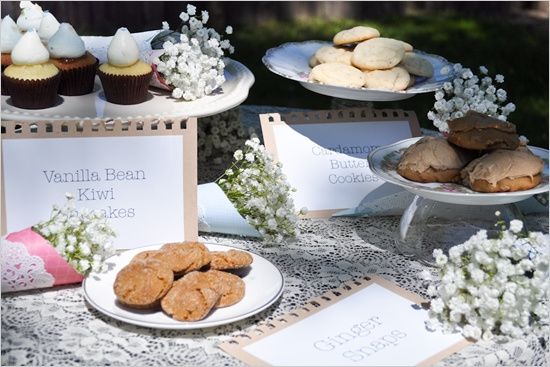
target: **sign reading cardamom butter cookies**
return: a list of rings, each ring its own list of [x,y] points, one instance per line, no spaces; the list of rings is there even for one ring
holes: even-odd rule
[[[197,215],[196,192],[197,177],[196,162],[196,118],[180,121],[132,121],[123,125],[122,120],[109,123],[101,121],[2,121],[2,234],[23,229],[49,218],[53,206],[64,202],[65,193],[72,193],[77,206],[98,211],[109,220],[117,235],[114,245],[119,248],[138,247],[153,243],[195,240],[197,236]]]
[[[359,109],[331,111],[315,111],[283,115],[275,114],[260,115],[263,135],[266,148],[282,165],[282,169],[291,185],[297,190],[292,195],[297,208],[307,207],[309,217],[327,217],[340,210],[356,207],[371,194],[380,197],[384,190],[392,189],[379,178],[371,172],[366,159],[369,153],[375,148],[411,137],[420,135],[420,129],[414,111]]]

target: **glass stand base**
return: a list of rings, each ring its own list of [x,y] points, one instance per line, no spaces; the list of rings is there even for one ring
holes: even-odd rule
[[[449,248],[464,242],[481,229],[496,232],[495,222],[499,219],[495,216],[495,212],[500,212],[499,218],[507,222],[516,218],[526,223],[521,212],[515,204],[487,205],[476,206],[452,204],[430,200],[416,195],[411,203],[404,212],[401,218],[399,232],[396,236],[396,247],[401,254],[408,257],[413,257],[417,260],[429,265],[434,265],[434,260],[432,254],[434,249],[441,249],[446,252]]]

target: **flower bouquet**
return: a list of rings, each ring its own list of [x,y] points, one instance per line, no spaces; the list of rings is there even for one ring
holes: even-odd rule
[[[47,287],[81,282],[91,271],[100,272],[106,269],[105,259],[114,253],[112,242],[115,234],[101,214],[84,208],[79,210],[75,209],[73,196],[67,193],[67,204],[61,208],[54,206],[50,219],[18,232],[11,233],[1,239],[2,269],[1,292],[8,292]]]
[[[297,213],[290,194],[294,189],[288,184],[284,175],[281,170],[281,164],[274,162],[257,137],[246,141],[244,149],[235,151],[233,163],[216,182],[199,185],[198,190],[199,220],[199,230],[205,232],[215,232],[257,237],[263,237],[266,242],[281,242],[295,237],[298,233],[297,224],[298,218],[297,214],[305,214],[305,207]]]
[[[430,303],[428,328],[433,329],[440,328],[449,333],[459,329],[465,337],[475,340],[497,338],[503,341],[510,337],[519,338],[530,332],[548,331],[549,320],[548,305],[550,284],[549,279],[549,267],[548,236],[538,232],[527,233],[523,228],[523,223],[518,220],[512,220],[508,229],[503,221],[498,221],[499,230],[497,238],[490,238],[485,230],[480,231],[465,242],[450,249],[448,256],[438,249],[434,250],[434,257],[439,270],[440,284],[429,284],[428,292],[433,298]],[[428,271],[424,276],[429,279],[430,275]]]

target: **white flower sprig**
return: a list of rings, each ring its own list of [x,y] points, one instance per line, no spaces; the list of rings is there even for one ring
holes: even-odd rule
[[[439,269],[440,285],[430,284],[427,293],[436,297],[431,300],[429,312],[430,320],[426,323],[429,329],[441,328],[445,333],[460,330],[465,338],[490,340],[495,337],[504,341],[510,337],[519,338],[530,332],[548,332],[549,316],[547,308],[549,296],[549,269],[548,236],[538,232],[526,233],[523,229],[523,223],[518,220],[512,220],[508,229],[502,220],[496,223],[500,228],[498,238],[488,238],[487,230],[481,230],[465,242],[450,249],[448,257],[439,249],[434,250],[435,261]]]
[[[174,88],[171,95],[175,98],[190,101],[200,98],[210,94],[225,82],[224,72],[225,64],[223,59],[225,51],[233,54],[234,50],[228,39],[223,39],[218,32],[212,28],[204,27],[209,18],[208,11],[202,11],[200,17],[196,16],[196,7],[192,5],[187,5],[187,11],[180,14],[180,18],[183,22],[180,28],[176,31],[168,33],[169,37],[175,34],[179,36],[178,42],[168,40],[163,43],[164,53],[153,60],[159,73],[161,73],[165,83]],[[225,31],[226,35],[232,34],[233,30],[231,26],[227,26]],[[169,24],[164,21],[163,30],[169,30]]]
[[[451,82],[445,82],[442,89],[436,91],[433,109],[428,112],[427,116],[441,132],[447,132],[449,131],[447,122],[452,119],[459,118],[471,110],[504,120],[506,120],[509,114],[515,111],[516,107],[512,102],[505,104],[507,97],[507,93],[504,89],[493,86],[493,79],[488,75],[488,69],[484,66],[479,67],[481,76],[475,75],[470,68],[465,68],[460,64],[454,64],[455,79]],[[499,84],[504,83],[504,76],[498,74],[494,77],[494,81]]]
[[[66,193],[67,203],[62,207],[54,206],[50,219],[39,223],[32,227],[34,231],[42,235],[77,272],[85,276],[92,271],[100,272],[106,270],[104,260],[114,254],[114,249],[112,243],[115,234],[100,211],[93,211],[86,208],[76,209],[74,203],[74,197],[70,194]]]
[[[229,153],[233,152],[239,147],[243,146],[247,138],[255,134],[254,128],[250,127],[247,129],[241,124],[239,114],[239,109],[235,108],[212,116],[201,118],[198,127],[198,161],[203,162],[211,159],[214,164],[222,163],[222,157],[230,157]]]
[[[244,150],[237,150],[234,154],[234,161],[232,165],[217,182],[238,211],[247,221],[251,225],[257,229],[267,242],[282,242],[287,238],[293,238],[299,233],[297,227],[298,217],[290,193],[296,191],[288,183],[285,176],[281,170],[281,164],[273,160],[257,137],[246,141]],[[298,214],[305,214],[308,209],[302,208]]]

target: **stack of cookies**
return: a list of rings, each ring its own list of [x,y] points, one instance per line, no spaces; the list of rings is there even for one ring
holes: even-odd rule
[[[433,74],[433,65],[418,53],[413,52],[413,46],[406,42],[394,39],[380,37],[379,31],[374,28],[359,26],[336,33],[333,39],[333,45],[321,47],[310,59],[309,63],[312,68],[308,79],[321,83],[345,87],[374,89],[396,91],[402,91],[415,84],[415,77],[423,77],[430,78]]]
[[[216,307],[226,307],[238,303],[245,295],[245,283],[238,275],[226,271],[243,268],[250,265],[253,260],[252,256],[245,251],[231,250],[223,252],[217,251],[209,251],[203,243],[170,243],[163,246],[160,250],[146,251],[137,254],[130,263],[119,271],[114,283],[114,291],[119,303],[126,307],[140,310],[147,309],[154,309],[160,306],[165,313],[180,321],[197,321],[203,319]]]
[[[544,168],[543,161],[532,153],[520,140],[514,124],[504,121],[473,111],[469,111],[462,117],[448,122],[450,131],[447,138],[437,137],[424,137],[406,149],[397,165],[397,172],[402,176],[412,181],[423,182],[461,183],[474,191],[491,193],[498,192],[510,192],[530,189],[538,185],[541,181],[541,174]]]

